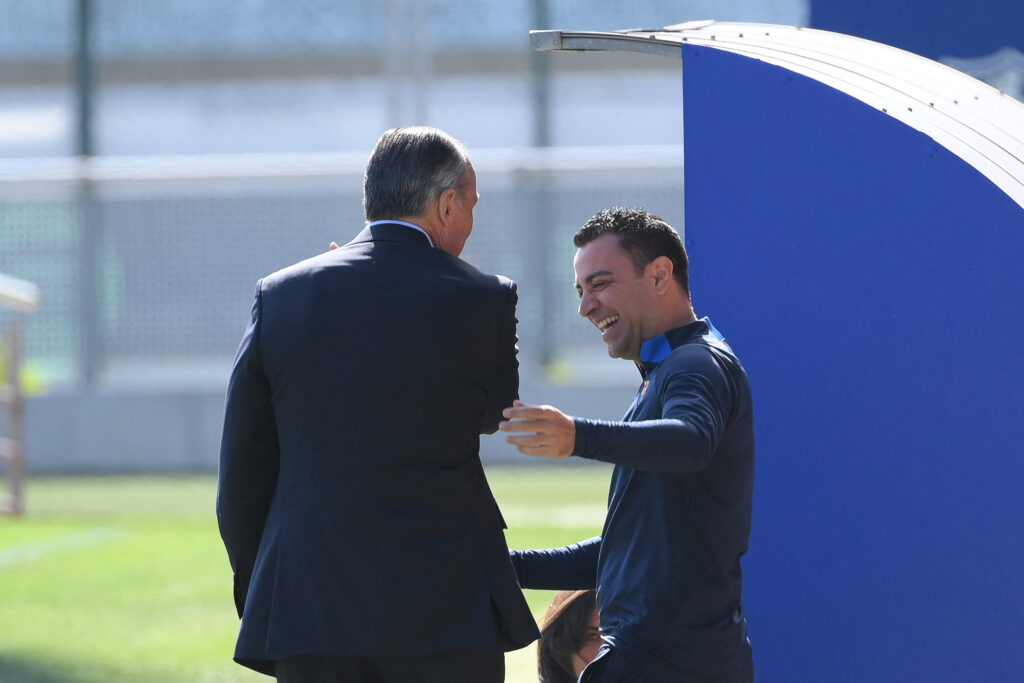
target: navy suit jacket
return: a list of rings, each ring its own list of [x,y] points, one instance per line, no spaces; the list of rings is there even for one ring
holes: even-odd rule
[[[517,581],[504,538],[504,521],[489,488],[479,458],[479,434],[495,432],[502,412],[519,394],[514,281],[483,274],[465,262],[431,246],[424,234],[403,225],[382,224],[364,229],[351,243],[265,277],[257,285],[251,320],[243,336],[229,383],[220,460],[216,516],[235,577],[235,602],[242,620],[235,661],[265,673],[274,673],[273,661],[294,654],[385,656],[465,649],[497,642],[506,650],[521,648],[539,636]]]

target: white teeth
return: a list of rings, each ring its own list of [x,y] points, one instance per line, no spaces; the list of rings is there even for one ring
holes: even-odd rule
[[[619,317],[617,316],[612,316],[596,323],[597,327],[603,332],[607,327],[618,321]]]

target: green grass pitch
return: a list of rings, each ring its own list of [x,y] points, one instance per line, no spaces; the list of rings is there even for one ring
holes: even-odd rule
[[[214,511],[215,478],[211,476],[174,477],[112,477],[38,478],[28,482],[26,515],[21,518],[0,518],[0,683],[180,683],[257,682],[273,680],[236,665],[230,660],[238,625],[232,602],[230,569],[216,527]],[[551,547],[597,535],[603,521],[610,467],[555,465],[488,468],[488,477],[509,526],[507,536],[510,548]],[[507,682],[536,681],[534,645],[506,656]],[[526,591],[533,612],[539,619],[551,598],[549,591]]]

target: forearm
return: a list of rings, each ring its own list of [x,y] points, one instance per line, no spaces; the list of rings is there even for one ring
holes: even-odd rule
[[[277,436],[272,417],[262,421],[263,427],[243,426],[235,419],[230,397],[219,467],[216,507],[218,525],[234,576],[236,609],[241,616],[258,551],[262,538],[268,512],[276,487],[278,468]]]
[[[574,450],[576,456],[646,471],[683,473],[701,471],[709,465],[715,444],[714,438],[692,424],[679,419],[661,419],[638,422],[615,422],[574,417],[576,432],[576,444]]]
[[[561,590],[591,589],[596,587],[597,562],[601,541],[599,536],[581,542],[558,548],[535,550],[511,551],[512,561],[517,573],[521,587],[533,589]]]
[[[271,401],[271,392],[261,367],[258,350],[258,331],[260,307],[259,285],[250,323],[245,332],[229,379],[219,461],[216,506],[218,525],[232,568],[245,591],[262,537],[266,518],[276,487],[279,465],[278,436]]]

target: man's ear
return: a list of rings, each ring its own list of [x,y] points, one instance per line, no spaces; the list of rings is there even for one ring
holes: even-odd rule
[[[453,188],[447,188],[439,195],[438,202],[438,216],[442,223],[446,224],[450,218],[457,204],[457,191]]]
[[[648,265],[649,270],[654,281],[655,291],[659,293],[667,291],[668,287],[672,284],[674,271],[671,259],[666,256],[660,256],[651,261]]]

